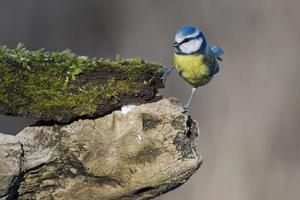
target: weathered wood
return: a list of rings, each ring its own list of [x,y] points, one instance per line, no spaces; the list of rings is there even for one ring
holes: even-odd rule
[[[184,183],[199,167],[202,159],[196,154],[195,149],[198,130],[196,123],[183,113],[181,105],[174,99],[164,99],[159,101],[138,106],[130,106],[122,107],[121,111],[115,111],[111,114],[92,120],[87,119],[76,121],[68,125],[62,125],[29,127],[20,132],[16,137],[8,139],[0,135],[5,142],[0,143],[0,158],[6,158],[0,160],[0,180],[6,180],[0,182],[0,198],[11,200],[13,199],[74,200],[99,199],[104,200],[121,199],[126,200],[141,199],[150,199],[175,188]],[[2,156],[4,150],[10,151]]]
[[[29,51],[20,45],[15,49],[11,50],[4,47],[0,47],[0,114],[28,117],[38,119],[44,121],[68,123],[77,119],[98,117],[110,113],[125,104],[137,104],[149,102],[157,99],[156,95],[158,88],[164,87],[160,79],[163,73],[160,65],[147,63],[142,60],[137,58],[124,60],[117,58],[113,60],[107,59],[90,59],[84,56],[77,56],[69,51],[59,52]]]

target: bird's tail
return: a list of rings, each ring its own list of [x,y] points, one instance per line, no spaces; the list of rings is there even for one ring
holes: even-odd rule
[[[224,50],[220,47],[216,45],[210,48],[210,49],[212,53],[216,56],[218,60],[222,60],[221,56],[224,54]]]

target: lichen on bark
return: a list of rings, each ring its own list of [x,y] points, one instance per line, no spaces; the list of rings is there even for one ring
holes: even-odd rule
[[[114,59],[100,58],[102,59],[91,59],[85,56],[78,56],[68,50],[61,52],[46,52],[42,50],[32,51],[25,49],[22,45],[18,45],[15,49],[9,49],[5,47],[0,47],[0,113],[8,115],[21,116],[39,119],[45,121],[51,121],[63,123],[71,122],[79,118],[99,117],[111,112],[125,104],[131,103],[135,104],[148,102],[156,99],[157,89],[163,87],[160,78],[163,72],[161,66],[156,64],[148,63],[139,58],[127,59],[123,60],[118,58]]]

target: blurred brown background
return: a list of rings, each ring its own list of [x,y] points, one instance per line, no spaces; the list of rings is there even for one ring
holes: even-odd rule
[[[172,65],[172,44],[174,35],[178,28],[187,24],[193,24],[201,27],[211,44],[220,44],[225,50],[224,60],[221,64],[221,71],[209,85],[199,88],[191,108],[191,113],[194,119],[198,120],[201,131],[199,142],[199,150],[205,162],[198,172],[186,184],[172,192],[158,198],[166,200],[214,200],[218,199],[233,200],[298,200],[300,195],[300,82],[300,27],[299,0],[185,0],[153,1],[147,0],[63,0],[53,0],[49,1],[31,0],[22,1],[14,0],[0,0],[0,44],[13,48],[20,42],[30,49],[62,50],[68,48],[77,53],[92,57],[113,56],[118,53],[123,57],[131,57],[138,56],[150,61],[161,63],[168,66]],[[175,72],[168,80],[166,89],[161,92],[168,96],[174,96],[184,101],[188,98],[190,88]],[[14,134],[33,121],[0,116],[0,132]]]

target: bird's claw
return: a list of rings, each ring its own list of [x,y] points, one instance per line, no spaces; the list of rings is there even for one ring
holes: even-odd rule
[[[167,76],[165,74],[159,79],[164,83],[166,82],[166,80]]]
[[[182,113],[187,113],[188,111],[188,107],[184,106],[183,109]]]
[[[166,82],[167,76],[171,73],[174,68],[175,67],[165,67],[164,69],[164,73],[162,77],[161,76],[161,80],[164,84]]]

